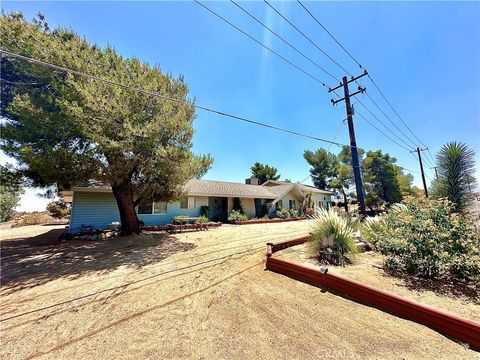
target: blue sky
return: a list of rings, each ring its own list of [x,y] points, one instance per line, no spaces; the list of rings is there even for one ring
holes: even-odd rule
[[[330,102],[330,96],[322,86],[290,66],[193,2],[14,2],[2,1],[2,9],[6,11],[22,11],[28,20],[40,11],[45,15],[51,27],[69,27],[92,42],[103,46],[110,44],[126,57],[134,56],[151,64],[159,64],[163,71],[176,75],[183,74],[198,104],[331,140],[345,114],[343,103],[334,108]],[[477,151],[477,179],[480,165],[480,2],[312,2],[306,4],[320,20],[367,69],[413,131],[435,154],[443,143],[453,140],[463,141]],[[241,123],[199,110],[195,121],[194,152],[211,153],[216,162],[204,178],[243,182],[250,174],[250,166],[257,161],[277,167],[283,178],[299,181],[307,177],[309,168],[302,156],[304,150],[328,146],[321,143]],[[207,5],[309,72],[332,86],[334,81],[265,30],[230,2],[208,2]],[[275,6],[328,53],[352,73],[360,73],[358,67],[323,31],[296,2],[275,2]],[[340,79],[345,74],[341,70],[297,33],[262,2],[241,2],[243,6]],[[355,121],[358,146],[368,149],[380,149],[396,157],[400,166],[418,171],[418,163],[412,155],[380,134],[358,116]],[[370,94],[406,134],[410,135],[384,102],[371,83],[366,79],[362,81]],[[22,200],[20,210],[42,209],[46,201],[35,196],[35,190],[29,190]],[[364,97],[362,101],[394,131],[388,120]],[[348,144],[348,128],[342,125],[336,141]],[[433,179],[434,173],[426,163],[427,175]],[[421,178],[415,172],[415,184],[421,186]],[[339,151],[333,145],[329,151]]]

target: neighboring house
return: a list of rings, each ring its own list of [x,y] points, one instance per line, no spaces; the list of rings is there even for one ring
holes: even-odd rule
[[[299,210],[306,194],[311,193],[315,206],[327,208],[331,205],[331,198],[332,192],[318,189],[311,186],[270,180],[258,186],[258,179],[247,179],[246,184],[219,181],[203,180],[190,180],[185,187],[186,197],[179,201],[169,202],[159,201],[155,202],[151,199],[146,199],[137,206],[138,218],[147,225],[159,225],[171,223],[173,217],[183,215],[194,217],[200,216],[200,207],[209,206],[209,218],[218,221],[226,221],[233,206],[233,198],[238,197],[246,214],[251,218],[260,216],[266,205],[269,217],[275,217],[276,210],[282,208]],[[100,229],[105,228],[114,221],[121,221],[115,199],[109,186],[94,182],[89,182],[85,185],[73,187],[70,191],[63,191],[64,199],[72,203],[72,209],[70,219],[70,232],[76,233],[89,228]]]

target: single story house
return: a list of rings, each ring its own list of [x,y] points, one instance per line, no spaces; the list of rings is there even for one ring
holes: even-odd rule
[[[197,179],[188,181],[185,187],[186,198],[174,202],[154,201],[150,199],[141,202],[137,207],[138,218],[147,225],[159,225],[171,223],[174,216],[182,215],[193,217],[200,217],[200,207],[209,206],[209,219],[217,221],[226,221],[233,206],[233,198],[239,198],[246,215],[252,218],[261,216],[264,206],[268,208],[268,217],[275,217],[275,211],[282,208],[299,210],[307,193],[311,193],[314,206],[326,208],[330,207],[332,192],[318,189],[312,186],[301,184],[270,180],[259,186],[257,178],[246,179],[246,184],[229,182]],[[117,204],[110,187],[99,183],[89,182],[83,185],[73,187],[70,191],[63,191],[64,199],[72,204],[69,231],[74,233],[81,232],[87,229],[103,229],[113,222],[120,220]]]

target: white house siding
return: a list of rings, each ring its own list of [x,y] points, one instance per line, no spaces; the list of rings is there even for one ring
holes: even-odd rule
[[[295,200],[296,204],[295,210],[299,210],[300,207],[303,199],[300,198],[295,196],[290,192],[283,197],[282,196],[283,208],[286,209],[291,210],[290,205],[290,201],[288,200]]]
[[[329,194],[312,193],[312,200],[317,207],[318,207],[319,203],[319,200],[322,204],[322,207],[326,209],[330,207],[331,203],[331,195]]]

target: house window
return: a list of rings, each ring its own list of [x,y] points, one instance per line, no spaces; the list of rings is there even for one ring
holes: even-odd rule
[[[157,201],[153,202],[152,200],[145,200],[141,202],[140,202],[137,209],[138,214],[165,214],[167,211],[167,202],[163,201]]]
[[[180,200],[180,208],[183,209],[187,209],[188,207],[188,197],[185,197]]]
[[[166,214],[167,212],[167,202],[165,201],[155,201],[153,205],[153,213],[156,214]]]
[[[276,203],[276,210],[281,210],[283,207],[283,202],[284,201],[280,200]]]
[[[188,209],[195,209],[196,207],[196,198],[194,197],[188,197]]]
[[[152,201],[146,201],[144,200],[138,204],[138,214],[152,214],[153,206],[153,205]]]
[[[292,209],[296,209],[296,200],[289,200],[289,208]]]

